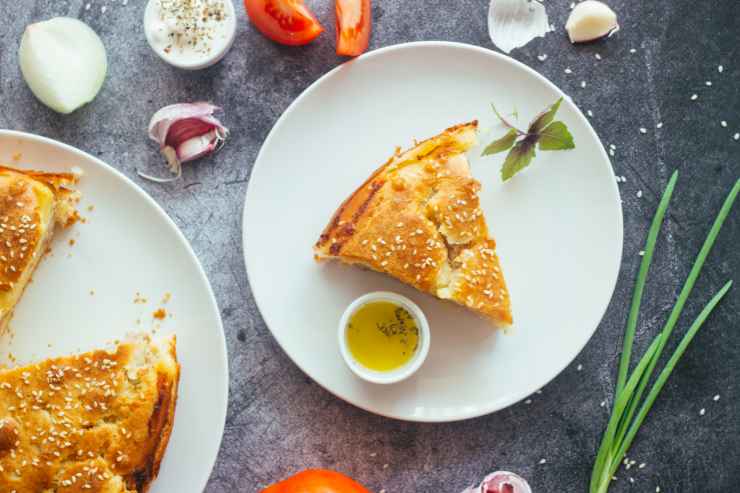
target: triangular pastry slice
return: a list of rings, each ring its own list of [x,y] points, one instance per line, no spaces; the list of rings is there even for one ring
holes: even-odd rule
[[[321,235],[314,248],[316,259],[336,259],[349,264],[358,264],[390,275],[422,291],[443,299],[454,301],[484,316],[500,327],[512,324],[511,304],[508,291],[495,249],[495,241],[489,234],[478,196],[480,185],[471,175],[465,152],[477,143],[477,121],[452,127],[404,152],[398,152],[370,176],[339,208]]]
[[[0,166],[0,335],[13,314],[12,313],[51,239],[56,225],[66,226],[74,222],[78,217],[75,206],[79,200],[79,192],[70,189],[78,181],[78,175],[71,173],[49,173],[16,169]]]
[[[135,335],[122,342],[113,351],[99,350],[73,356],[50,359],[32,365],[0,371],[0,492],[35,493],[145,493],[157,475],[173,426],[180,370],[176,354],[175,336],[152,339],[146,335]]]

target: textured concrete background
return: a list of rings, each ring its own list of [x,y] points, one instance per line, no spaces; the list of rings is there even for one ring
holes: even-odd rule
[[[202,72],[184,73],[161,63],[146,44],[141,27],[144,0],[2,0],[4,22],[0,32],[0,127],[34,132],[66,142],[101,157],[145,188],[180,225],[203,263],[217,295],[225,325],[231,367],[231,398],[222,449],[207,492],[254,492],[267,483],[307,467],[329,467],[349,473],[375,491],[456,493],[494,469],[510,469],[528,478],[536,492],[585,492],[595,450],[608,413],[599,403],[611,400],[621,336],[646,227],[671,170],[681,169],[681,178],[656,256],[638,332],[639,349],[663,322],[727,189],[740,174],[740,143],[731,137],[740,130],[739,46],[740,18],[735,0],[651,2],[611,1],[621,17],[622,31],[605,42],[572,48],[563,32],[569,1],[546,1],[556,31],[513,53],[514,57],[537,69],[570,94],[583,110],[593,111],[592,122],[605,144],[615,143],[614,171],[627,179],[621,186],[625,218],[624,263],[614,298],[602,324],[580,357],[527,405],[519,404],[490,416],[459,423],[438,425],[397,422],[371,415],[339,401],[300,372],[275,343],[254,305],[242,260],[240,222],[243,198],[251,167],[261,143],[282,111],[314,80],[342,61],[334,55],[332,1],[309,1],[328,32],[307,48],[287,48],[269,42],[249,25],[239,5],[239,33],[233,51],[218,65]],[[736,492],[740,483],[740,300],[735,287],[708,322],[675,371],[629,455],[647,467],[620,473],[612,491],[669,492]],[[15,51],[26,24],[58,15],[80,17],[100,34],[108,49],[110,68],[105,88],[94,103],[68,117],[56,115],[35,101],[20,77]],[[166,103],[210,99],[226,108],[225,120],[234,137],[217,157],[188,166],[182,181],[165,187],[141,181],[133,168],[158,169],[162,161],[144,132],[150,115]],[[451,40],[489,47],[485,0],[374,0],[372,48],[413,40]],[[696,315],[703,301],[740,270],[740,215],[737,209],[729,219],[686,308],[684,320]]]

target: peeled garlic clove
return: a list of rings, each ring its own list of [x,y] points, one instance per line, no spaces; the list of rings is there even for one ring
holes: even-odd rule
[[[505,471],[496,471],[486,477],[478,487],[472,487],[461,493],[532,493],[531,488],[525,480],[516,474]]]
[[[31,91],[40,101],[55,111],[62,113],[70,113],[94,99],[102,86],[107,72],[107,56],[102,42],[96,33],[86,24],[74,18],[60,17],[28,25],[21,39],[18,56],[22,74]]]
[[[219,135],[216,130],[211,130],[205,134],[194,136],[181,142],[176,149],[176,155],[181,163],[194,160],[214,152],[221,141]]]
[[[608,6],[602,2],[595,0],[586,0],[577,4],[571,12],[566,24],[565,28],[572,43],[585,42],[592,41],[610,35],[619,30],[616,13]]]
[[[158,143],[161,151],[168,163],[171,171],[175,176],[168,178],[158,178],[138,172],[141,177],[158,182],[167,182],[177,180],[181,175],[181,167],[182,163],[194,160],[217,151],[222,146],[229,134],[229,130],[217,119],[212,114],[220,108],[210,103],[204,102],[175,104],[165,107],[155,113],[150,121],[148,130],[150,138]]]
[[[491,0],[489,8],[488,19],[489,35],[494,45],[507,54],[514,49],[525,45],[535,38],[544,36],[550,31],[550,27],[545,6],[537,0]]]

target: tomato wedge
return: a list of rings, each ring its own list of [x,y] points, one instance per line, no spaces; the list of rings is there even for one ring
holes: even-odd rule
[[[328,470],[306,470],[291,477],[264,489],[261,493],[370,493],[366,488],[343,474]]]
[[[270,39],[276,42],[287,45],[303,45],[312,41],[323,31],[323,27],[302,0],[244,0],[245,8],[250,19],[257,29]]]
[[[370,0],[336,0],[336,25],[337,43],[336,52],[338,55],[357,56],[364,52],[367,48],[369,44],[371,28],[371,7]]]

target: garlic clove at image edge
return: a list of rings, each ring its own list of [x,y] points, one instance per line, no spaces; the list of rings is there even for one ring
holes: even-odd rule
[[[574,7],[567,20],[565,27],[571,43],[577,43],[594,41],[610,35],[619,30],[619,25],[617,21],[617,14],[606,4],[597,0],[585,0]]]

